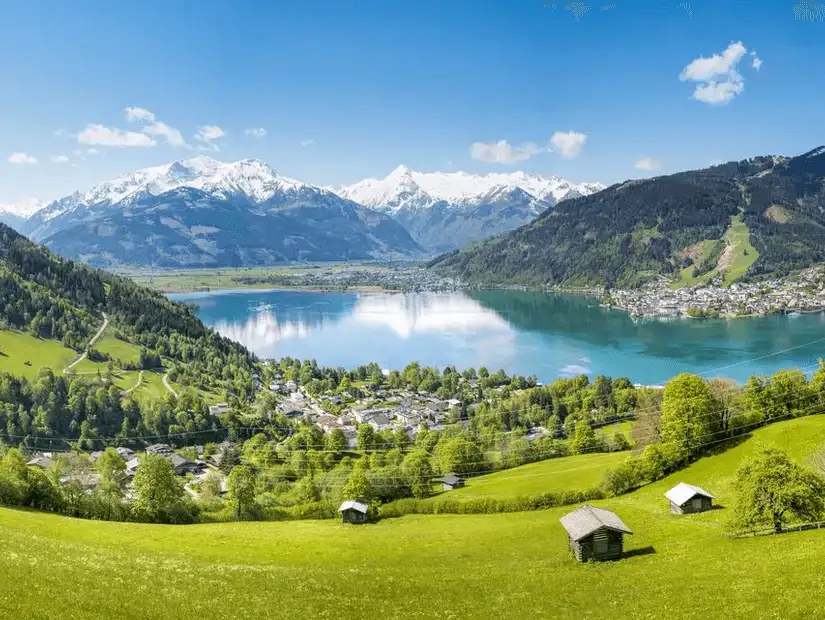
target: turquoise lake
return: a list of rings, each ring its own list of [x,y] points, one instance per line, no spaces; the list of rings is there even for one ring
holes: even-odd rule
[[[595,300],[571,296],[513,292],[436,293],[404,294],[249,290],[170,295],[172,299],[199,305],[199,318],[222,334],[239,342],[263,358],[289,357],[316,360],[322,365],[350,368],[374,361],[383,368],[400,369],[412,360],[441,368],[449,364],[461,369],[471,366],[535,376],[542,382],[579,374],[625,376],[637,383],[660,384],[681,371],[745,380],[750,374],[763,374],[790,367],[813,371],[819,357],[825,357],[825,314],[788,315],[724,320],[654,319],[634,320],[622,311],[601,308]]]

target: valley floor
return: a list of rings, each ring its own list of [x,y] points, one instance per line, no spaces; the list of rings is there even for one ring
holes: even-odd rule
[[[616,511],[635,534],[626,538],[626,557],[618,562],[580,565],[572,560],[559,519],[571,507],[512,514],[409,516],[359,527],[328,521],[171,526],[95,522],[14,510],[0,510],[0,603],[0,616],[32,619],[173,618],[378,618],[385,619],[436,618],[615,618],[620,619],[820,618],[825,564],[825,532],[817,531],[731,540],[723,534],[733,501],[733,481],[738,464],[759,445],[776,445],[803,462],[825,445],[825,416],[815,416],[769,425],[729,451],[702,459],[685,470],[629,495],[596,503]],[[698,515],[672,516],[662,493],[681,480],[702,486],[716,495],[721,509]]]

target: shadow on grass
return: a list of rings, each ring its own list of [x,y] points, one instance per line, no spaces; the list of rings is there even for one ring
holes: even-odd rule
[[[746,434],[726,440],[717,444],[700,456],[712,456],[721,454],[749,440],[753,434],[747,432]]]
[[[622,559],[625,559],[633,557],[651,555],[656,553],[655,547],[651,546],[635,549],[629,551],[625,551],[622,556]]]

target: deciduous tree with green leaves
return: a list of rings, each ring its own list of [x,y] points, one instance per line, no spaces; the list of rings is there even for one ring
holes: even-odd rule
[[[239,519],[244,514],[248,513],[255,503],[255,479],[250,469],[243,465],[238,465],[232,469],[227,479],[227,485],[230,501],[235,509]]]
[[[714,397],[707,382],[699,376],[686,373],[682,373],[667,383],[663,392],[660,423],[661,437],[664,442],[673,444],[687,457],[695,453],[705,443],[724,438],[721,433],[723,426],[723,413],[724,409]]]
[[[170,461],[160,455],[146,454],[138,466],[132,486],[134,497],[132,506],[136,513],[154,521],[164,521],[167,514],[181,498],[184,492],[182,487],[176,478]]]
[[[792,461],[786,453],[773,448],[762,448],[739,469],[736,483],[737,501],[734,525],[743,530],[766,525],[772,527],[778,534],[785,525],[794,521],[819,521],[825,511],[825,480],[815,472]]]

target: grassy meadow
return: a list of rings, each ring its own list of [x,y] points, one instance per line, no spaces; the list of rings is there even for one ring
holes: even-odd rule
[[[722,534],[734,500],[733,485],[736,468],[759,445],[775,445],[803,462],[825,444],[825,416],[813,416],[767,426],[727,452],[703,458],[685,470],[626,496],[593,503],[614,509],[635,533],[626,538],[626,557],[618,562],[580,565],[568,553],[565,534],[558,521],[571,507],[511,514],[407,516],[364,526],[350,526],[331,521],[166,526],[95,522],[16,510],[0,510],[0,572],[0,617],[96,619],[101,618],[288,618],[292,619],[527,618],[708,619],[819,618],[825,566],[825,532],[816,531],[734,540]],[[715,494],[723,508],[702,514],[681,517],[670,514],[663,492],[680,481],[698,484]],[[571,484],[586,482],[583,474],[569,478]],[[569,457],[571,469],[587,457]]]
[[[46,366],[52,369],[55,373],[59,373],[79,355],[74,350],[64,346],[60,341],[49,339],[41,339],[26,333],[8,330],[0,330],[0,371],[7,372],[30,380],[34,378],[41,367]]]

